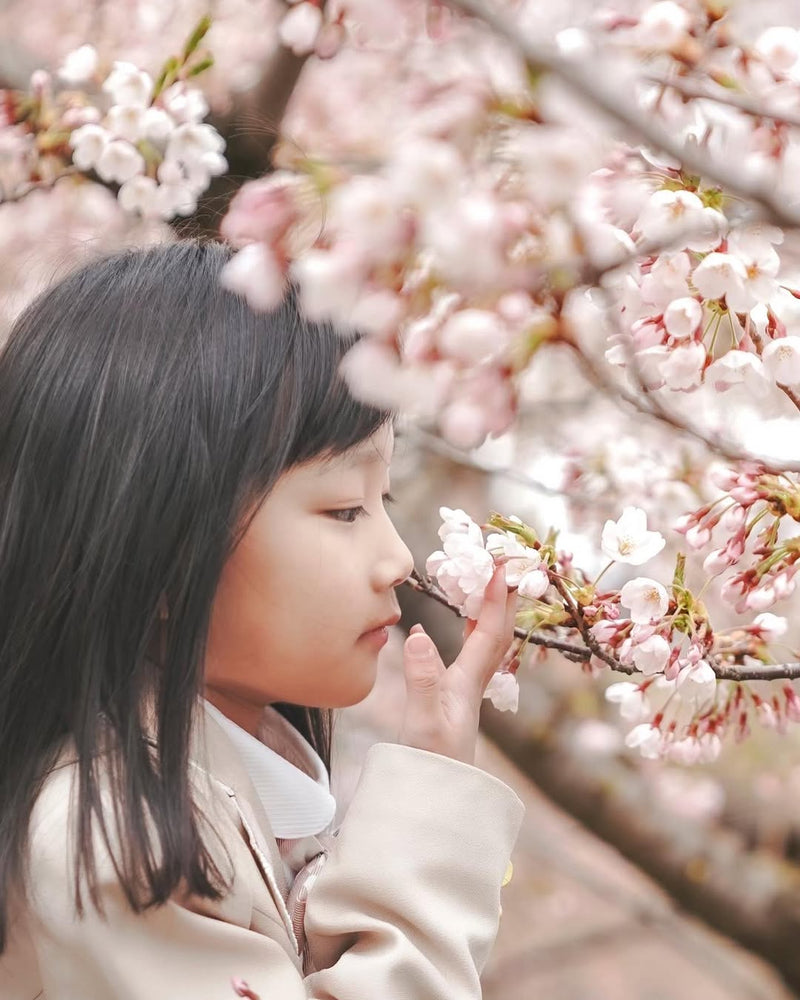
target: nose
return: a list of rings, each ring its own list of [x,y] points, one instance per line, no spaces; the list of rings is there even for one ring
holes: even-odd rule
[[[374,572],[374,582],[377,590],[384,590],[394,588],[407,579],[413,569],[414,563],[411,552],[397,531],[388,514],[384,517],[385,525],[380,552],[380,558],[376,560]]]

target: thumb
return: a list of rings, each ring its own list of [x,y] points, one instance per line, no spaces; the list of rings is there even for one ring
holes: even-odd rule
[[[415,631],[406,638],[403,650],[404,670],[408,699],[409,703],[415,703],[421,708],[425,703],[438,701],[440,679],[445,674],[445,669],[434,643],[421,627],[415,627]]]

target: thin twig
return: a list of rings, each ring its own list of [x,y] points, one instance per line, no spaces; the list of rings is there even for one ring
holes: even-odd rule
[[[571,348],[588,380],[613,401],[623,400],[638,411],[694,438],[708,447],[711,451],[733,463],[745,462],[761,465],[765,471],[777,474],[788,472],[800,472],[800,461],[778,463],[772,458],[744,450],[731,440],[702,430],[692,422],[665,408],[661,402],[647,389],[634,352],[628,351],[629,367],[642,394],[638,396],[629,392],[617,382],[609,378],[587,357],[579,344],[569,336],[563,336],[561,341]],[[614,316],[614,305],[607,300],[609,312]],[[627,335],[620,329],[623,336]]]
[[[596,498],[578,495],[573,491],[568,491],[549,486],[543,482],[512,468],[503,466],[490,466],[477,461],[464,452],[450,445],[442,438],[417,426],[412,426],[405,432],[409,438],[425,449],[446,458],[454,463],[481,473],[500,477],[527,487],[544,495],[561,498],[565,497],[592,502]]]
[[[790,115],[780,111],[770,111],[758,102],[746,96],[735,94],[728,89],[712,93],[704,87],[684,78],[672,78],[652,74],[644,77],[645,81],[671,89],[689,99],[704,100],[734,108],[750,116],[774,121],[781,124],[800,128],[800,116]]]
[[[681,163],[684,168],[714,181],[730,192],[761,207],[761,216],[785,229],[800,226],[800,214],[788,210],[783,200],[776,196],[774,187],[746,179],[735,160],[729,165],[710,158],[699,146],[686,146],[659,124],[656,117],[623,98],[611,88],[605,78],[607,74],[602,67],[585,60],[569,60],[560,55],[554,47],[540,44],[521,32],[518,24],[498,10],[489,8],[482,0],[445,0],[450,7],[477,18],[506,40],[525,60],[532,71],[548,70],[559,78],[580,97],[635,133],[647,144],[666,153]]]

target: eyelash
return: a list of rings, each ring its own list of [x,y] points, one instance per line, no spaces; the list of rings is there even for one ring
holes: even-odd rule
[[[333,519],[348,524],[353,524],[360,516],[368,516],[367,512],[363,506],[333,510],[327,512]],[[385,493],[382,497],[385,506],[395,503],[395,498],[391,493]],[[342,515],[353,515],[350,517],[340,516]]]

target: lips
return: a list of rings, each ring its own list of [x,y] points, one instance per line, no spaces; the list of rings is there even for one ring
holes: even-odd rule
[[[366,634],[396,625],[399,621],[401,616],[399,611],[390,617],[372,625],[361,634]]]

